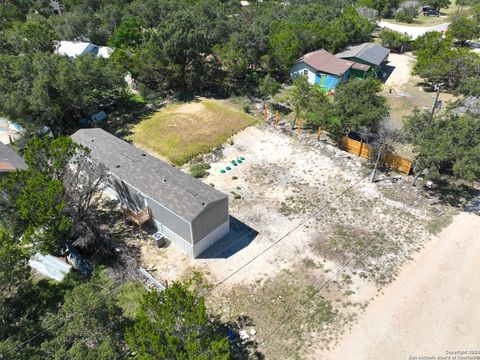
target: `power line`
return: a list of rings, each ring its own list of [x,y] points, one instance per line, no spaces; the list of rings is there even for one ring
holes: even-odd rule
[[[242,265],[226,277],[207,290],[202,296],[204,296],[210,293],[235,275],[250,264],[277,245],[286,238],[306,223],[316,216],[322,211],[329,206],[340,197],[344,194],[350,190],[355,186],[366,180],[370,176],[366,176],[355,182],[342,191],[336,196],[332,199],[328,201],[322,206],[315,211],[306,218],[302,220],[296,225],[277,240],[259,253],[254,256],[244,264]]]
[[[369,176],[366,176],[355,182],[339,193],[332,199],[328,201],[314,212],[293,227],[273,243],[259,253],[254,256],[249,260],[223,279],[207,290],[201,295],[204,296],[212,292],[227,281],[252,263],[257,259],[277,245],[286,238],[329,206],[335,201],[355,186],[366,180]],[[26,345],[35,339],[51,330],[56,324],[46,329],[18,345],[4,354],[0,354],[0,358],[1,358]],[[63,321],[64,322],[74,316],[75,312],[65,318]],[[109,291],[110,293],[121,285]]]

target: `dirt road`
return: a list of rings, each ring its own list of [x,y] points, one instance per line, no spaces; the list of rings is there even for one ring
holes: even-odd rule
[[[394,24],[387,21],[381,20],[378,25],[382,28],[387,28],[398,32],[407,34],[414,39],[425,34],[425,33],[434,31],[443,32],[448,29],[449,23],[448,22],[441,24],[433,26],[427,27],[414,26]]]
[[[445,355],[446,351],[465,350],[480,351],[480,308],[478,304],[480,293],[479,269],[480,259],[480,217],[471,214],[463,213],[456,217],[453,223],[436,238],[432,239],[413,261],[406,266],[396,281],[372,302],[340,344],[331,354],[316,354],[315,358],[334,360],[361,359],[375,360],[380,359],[409,359],[409,356],[434,356]]]

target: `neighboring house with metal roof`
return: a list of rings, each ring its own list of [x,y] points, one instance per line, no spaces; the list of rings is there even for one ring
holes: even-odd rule
[[[75,41],[59,41],[56,48],[56,53],[61,55],[65,55],[71,58],[75,58],[79,56],[86,55],[92,55],[98,57],[108,58],[114,50],[110,47],[102,46],[98,46],[87,42]]]
[[[114,191],[116,195],[123,205],[138,212],[149,207],[158,231],[192,257],[196,257],[229,232],[228,196],[181,171],[173,166],[154,157],[99,128],[78,130],[71,138],[76,142],[90,148],[92,161],[105,165],[109,171],[109,188]]]
[[[382,76],[382,67],[387,63],[390,50],[377,44],[373,43],[362,43],[364,44],[349,47],[348,49],[342,52],[335,55],[337,57],[341,59],[352,61],[357,63],[366,65],[370,66],[374,74],[378,76]]]
[[[23,170],[27,169],[27,165],[21,156],[16,153],[11,147],[0,142],[0,179],[4,177],[10,173],[19,170]]]
[[[295,79],[301,76],[306,76],[309,83],[312,84],[317,84],[327,91],[333,91],[340,82],[347,81],[356,70],[360,69],[365,72],[369,69],[368,65],[358,64],[352,61],[344,60],[339,58],[325,50],[321,49],[313,52],[308,53],[298,59],[292,67],[290,71],[291,78]]]

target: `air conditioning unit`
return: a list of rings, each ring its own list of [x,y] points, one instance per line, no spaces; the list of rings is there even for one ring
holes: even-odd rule
[[[156,232],[153,236],[155,246],[159,248],[163,247],[167,244],[167,240],[161,232]]]

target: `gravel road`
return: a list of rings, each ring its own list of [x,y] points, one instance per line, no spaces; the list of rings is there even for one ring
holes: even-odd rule
[[[402,271],[398,278],[371,303],[336,349],[329,354],[315,354],[317,358],[333,360],[341,359],[370,360],[422,358],[424,356],[436,358],[447,355],[447,351],[473,351],[480,359],[480,308],[477,303],[480,296],[479,266],[480,262],[480,217],[472,214],[461,213],[438,237],[434,237],[426,246]]]

